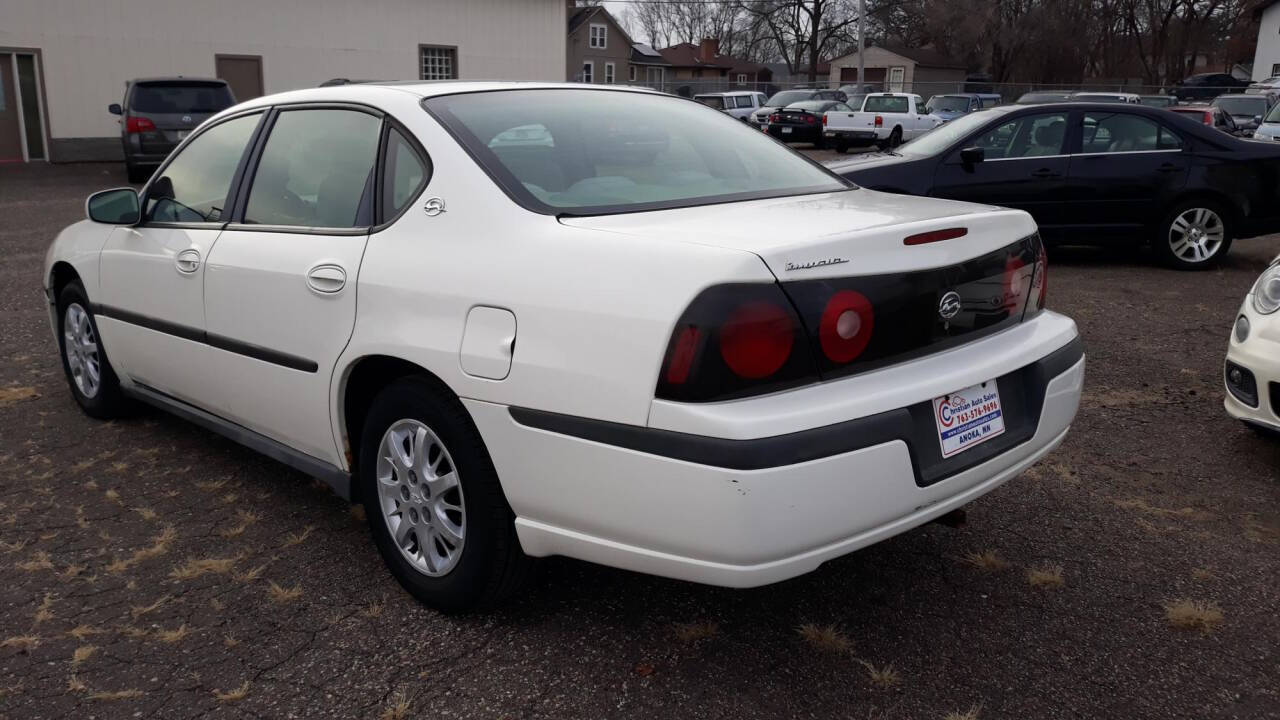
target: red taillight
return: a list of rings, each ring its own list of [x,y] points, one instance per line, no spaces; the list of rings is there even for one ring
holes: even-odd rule
[[[909,246],[916,245],[925,244],[958,238],[967,235],[967,228],[950,228],[912,235],[904,238],[904,244]]]
[[[826,115],[824,114],[822,118],[822,123],[825,127],[828,124],[828,120]]]
[[[877,115],[874,119],[874,123],[875,127],[883,127],[883,116]]]
[[[720,349],[722,358],[731,371],[742,378],[756,380],[769,377],[781,369],[791,354],[795,339],[795,328],[789,313],[778,305],[765,301],[753,301],[740,306],[729,317],[720,330]]]
[[[691,370],[701,333],[696,326],[686,326],[679,331],[674,350],[666,371],[666,382],[673,384],[682,384],[687,381]]]
[[[781,120],[781,116],[777,114],[774,114],[770,116],[769,121],[772,122],[780,122]]]
[[[126,131],[129,133],[135,133],[150,132],[156,130],[154,123],[150,119],[143,117],[138,117],[130,116],[126,122]]]
[[[842,364],[853,361],[865,350],[871,338],[874,325],[874,312],[871,302],[861,293],[851,290],[842,290],[835,293],[828,302],[822,314],[819,326],[819,343],[825,356],[834,363]]]
[[[1214,120],[1213,115],[1211,111],[1205,111],[1203,118],[1203,123],[1208,126],[1214,126]]]
[[[816,116],[809,115],[805,117],[808,124],[816,124],[817,120]]]
[[[1032,280],[1031,297],[1026,314],[1037,312],[1045,308],[1047,293],[1047,253],[1042,243],[1039,249]]]
[[[1016,255],[1011,255],[1006,262],[1003,283],[1003,306],[1012,315],[1020,315],[1027,297],[1026,263]]]

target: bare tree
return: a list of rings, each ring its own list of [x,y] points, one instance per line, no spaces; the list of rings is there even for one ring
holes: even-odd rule
[[[803,70],[812,82],[816,80],[819,65],[823,57],[845,48],[854,42],[853,33],[857,20],[856,2],[852,0],[744,0],[740,5],[741,9],[768,34],[791,74]]]

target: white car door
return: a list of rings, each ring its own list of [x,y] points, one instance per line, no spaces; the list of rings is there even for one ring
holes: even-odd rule
[[[354,325],[358,271],[373,219],[374,172],[382,124],[381,114],[368,108],[292,106],[275,111],[258,159],[251,163],[252,180],[238,198],[232,219],[208,257],[205,273],[205,316],[210,343],[219,349],[207,381],[230,401],[232,421],[315,457],[343,467],[330,424],[330,382],[334,364],[351,336]]]
[[[209,346],[205,344],[204,261],[222,231],[234,180],[264,112],[239,115],[202,129],[159,170],[143,194],[143,219],[137,226],[114,229],[100,255],[100,290],[95,302],[100,330],[115,368],[132,380],[169,395],[217,411],[221,398],[207,386]]]

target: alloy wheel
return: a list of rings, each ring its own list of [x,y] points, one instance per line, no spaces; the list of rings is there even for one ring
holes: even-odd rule
[[[403,556],[418,571],[427,576],[438,577],[448,574],[456,565],[462,553],[465,538],[466,518],[458,472],[444,443],[430,428],[418,420],[404,419],[392,424],[384,434],[380,443],[376,471],[380,507],[393,540]]]
[[[1225,225],[1218,213],[1208,208],[1189,208],[1174,218],[1168,232],[1168,241],[1170,249],[1175,257],[1188,263],[1198,263],[1206,261],[1215,256],[1225,241]]]
[[[73,380],[80,393],[87,398],[96,397],[101,385],[101,367],[97,340],[88,312],[78,303],[72,303],[67,306],[64,316],[64,354]]]

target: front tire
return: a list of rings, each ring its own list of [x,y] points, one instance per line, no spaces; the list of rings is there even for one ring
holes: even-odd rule
[[[1164,264],[1178,270],[1202,270],[1216,267],[1229,250],[1232,240],[1231,216],[1223,206],[1211,200],[1193,199],[1176,204],[1161,222],[1153,242],[1154,251]]]
[[[460,612],[490,607],[501,603],[521,585],[533,562],[520,549],[514,526],[514,514],[507,503],[483,440],[460,402],[444,388],[422,377],[408,377],[393,382],[376,396],[365,421],[358,465],[360,492],[375,542],[388,568],[404,588],[420,601],[443,612]]]
[[[79,280],[73,280],[61,290],[58,297],[59,347],[64,372],[74,398],[86,414],[99,419],[111,419],[127,414],[130,404],[121,391],[118,378],[108,358],[86,293]]]

